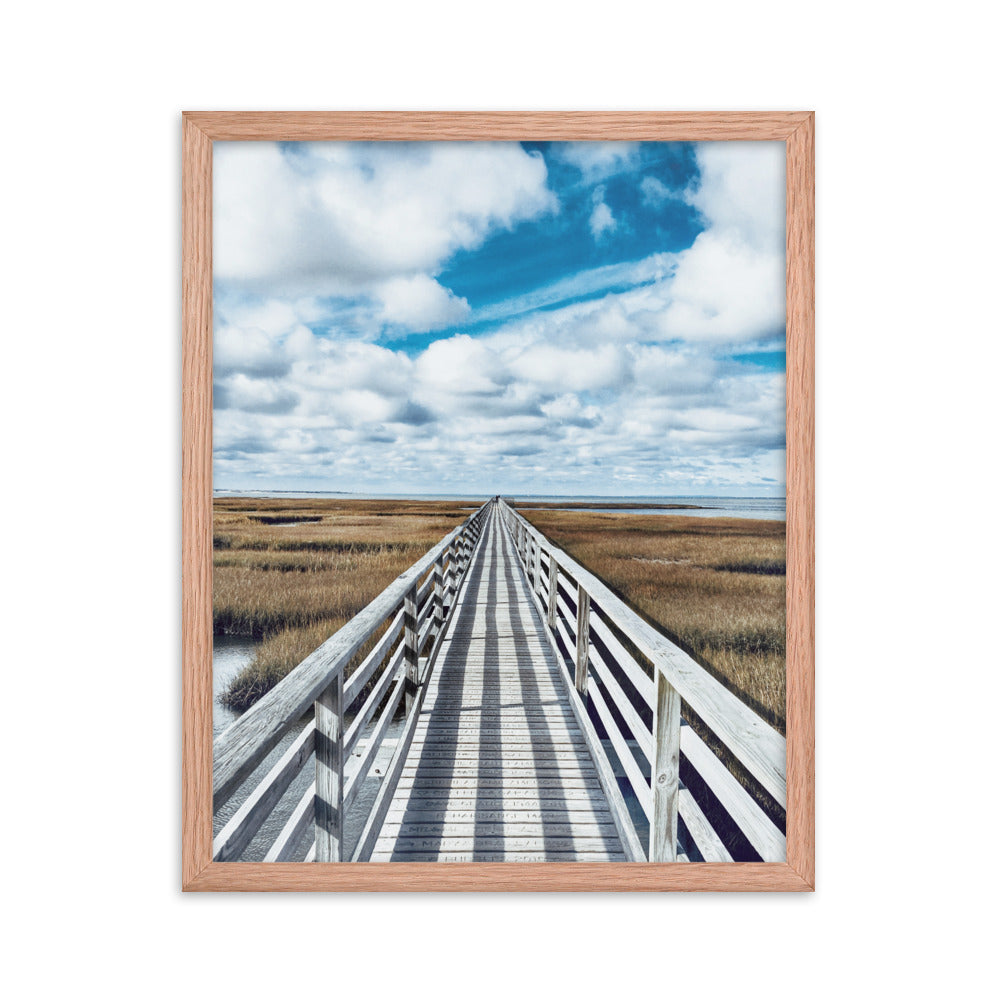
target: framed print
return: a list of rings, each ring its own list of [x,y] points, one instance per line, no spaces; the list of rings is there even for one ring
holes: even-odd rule
[[[809,890],[814,887],[813,479],[814,173],[812,113],[303,113],[187,112],[183,117],[183,888],[193,890]]]

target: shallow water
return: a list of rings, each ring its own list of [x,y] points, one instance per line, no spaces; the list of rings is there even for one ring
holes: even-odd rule
[[[218,696],[232,679],[252,658],[258,644],[249,637],[221,635],[213,637],[213,739],[217,736],[242,714],[219,705]],[[349,853],[358,841],[385,770],[403,726],[402,720],[396,720],[388,726],[385,740],[355,802],[345,818],[345,850]],[[311,757],[305,764],[262,827],[243,853],[241,861],[261,861],[301,798],[307,791],[315,777],[315,758]],[[213,835],[217,834],[237,810],[255,785],[281,757],[311,719],[311,713],[291,727],[250,778],[214,816]],[[307,833],[292,860],[303,861],[312,840]],[[374,720],[366,726],[363,738],[352,755],[359,757],[375,724]]]
[[[217,635],[213,637],[213,738],[230,725],[238,717],[238,713],[221,705],[218,698],[238,672],[251,661],[258,643],[246,636]]]

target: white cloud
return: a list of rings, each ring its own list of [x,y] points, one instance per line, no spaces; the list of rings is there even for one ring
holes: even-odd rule
[[[721,233],[756,250],[784,253],[785,243],[785,147],[783,142],[710,142],[695,146],[701,184],[687,198],[704,216],[711,231]]]
[[[677,197],[664,183],[654,176],[647,176],[641,181],[640,188],[643,204],[650,207],[657,207],[671,199]]]
[[[677,269],[669,288],[669,299],[659,317],[659,327],[664,337],[691,340],[707,339],[731,342],[749,341],[765,337],[784,327],[785,254],[758,250],[739,240],[732,230],[717,231],[713,229],[700,234],[691,248],[680,255]]]
[[[381,317],[384,322],[404,326],[411,330],[428,331],[448,326],[466,317],[470,311],[467,300],[458,297],[427,275],[419,274],[413,276],[392,278],[378,286],[377,293],[382,302]]]
[[[237,372],[253,376],[273,376],[283,374],[288,369],[288,363],[278,350],[274,339],[262,330],[254,328],[240,328],[226,325],[215,330],[214,337],[213,365],[216,375]]]
[[[697,148],[702,184],[684,194],[705,219],[706,229],[687,250],[573,275],[495,310],[491,318],[504,324],[490,333],[440,338],[414,357],[365,341],[369,324],[430,330],[464,319],[483,319],[436,279],[441,256],[450,247],[474,242],[534,202],[469,191],[429,191],[438,215],[431,220],[408,182],[410,170],[448,173],[430,149],[399,171],[363,171],[357,151],[327,147],[321,166],[341,172],[355,185],[355,205],[342,204],[312,175],[302,178],[290,211],[312,205],[346,241],[335,247],[307,226],[300,247],[283,231],[284,207],[269,235],[277,240],[288,297],[245,306],[236,295],[219,297],[215,346],[217,396],[215,426],[217,482],[221,486],[312,479],[318,488],[479,490],[485,482],[502,489],[547,491],[555,481],[568,493],[675,493],[783,479],[784,376],[719,359],[733,350],[749,350],[784,329],[784,267],[782,220],[774,192],[783,182],[783,157],[722,143]],[[314,281],[333,254],[352,257],[341,277],[352,297],[340,315],[316,303],[322,292]],[[379,219],[369,184],[377,184],[383,198],[397,198],[397,247]],[[307,162],[282,162],[281,170],[319,173],[313,152]],[[589,165],[592,177],[623,159],[606,154]],[[491,188],[489,165],[507,161],[488,150],[481,162]],[[561,303],[628,285],[631,290]],[[615,223],[598,186],[592,210],[604,206]],[[657,198],[663,193],[646,184],[642,194]],[[595,237],[611,231],[598,217]],[[411,246],[407,226],[423,234]],[[239,223],[255,239],[250,221]]]
[[[521,379],[549,392],[560,392],[564,390],[598,392],[605,389],[624,387],[631,379],[632,372],[630,359],[620,346],[611,344],[581,348],[573,345],[562,346],[555,343],[540,341],[523,350],[511,360],[510,369]]]
[[[664,338],[745,342],[773,335],[785,325],[785,144],[774,142],[709,142],[695,146],[701,182],[686,198],[699,210],[708,225],[689,249],[680,253],[659,324]]]
[[[631,168],[638,162],[640,151],[639,142],[570,142],[555,147],[556,155],[579,169],[585,181],[593,182]]]
[[[589,221],[590,231],[595,240],[600,241],[606,234],[614,231],[617,227],[617,222],[612,213],[610,208],[604,200],[604,187],[597,187],[593,194],[593,202],[594,206]]]
[[[216,143],[214,155],[214,264],[216,280],[250,289],[266,284],[292,294],[341,295],[368,291],[375,282],[416,273],[434,274],[453,252],[477,248],[490,232],[557,209],[556,199],[548,188],[545,161],[514,143],[440,143],[397,144],[389,157],[383,144],[347,143],[298,144],[292,152],[270,143]]]

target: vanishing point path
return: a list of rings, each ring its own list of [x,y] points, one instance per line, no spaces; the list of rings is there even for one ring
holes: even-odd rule
[[[213,742],[213,861],[319,862],[785,861],[785,738],[499,496],[486,501],[304,660]],[[211,693],[207,686],[201,703],[210,728]],[[681,715],[684,702],[698,728]]]
[[[507,528],[494,507],[474,553],[428,687],[411,746],[371,861],[593,861],[626,860],[613,819],[583,734],[569,704],[567,688]]]

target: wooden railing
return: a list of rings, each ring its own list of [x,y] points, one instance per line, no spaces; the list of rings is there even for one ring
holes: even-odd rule
[[[586,735],[627,855],[634,860],[667,861],[684,860],[733,861],[725,843],[735,827],[763,861],[785,861],[785,836],[770,816],[684,716],[694,713],[699,729],[741,765],[754,783],[783,811],[786,803],[785,739],[715,679],[702,666],[633,611],[605,585],[501,500],[499,507],[553,644],[563,665],[572,704]],[[630,789],[648,823],[648,838],[642,838],[625,800]],[[613,756],[627,780],[625,795],[620,791]],[[647,662],[645,669],[626,645]]]
[[[303,850],[303,838],[312,826],[315,838],[305,860],[345,861],[344,826],[402,701],[405,712],[403,728],[367,816],[350,860],[363,861],[370,856],[398,781],[413,734],[427,680],[459,590],[491,505],[489,501],[408,569],[347,624],[327,640],[214,741],[213,803],[216,813],[240,790],[244,799],[213,840],[213,858],[217,861],[238,860],[302,770],[314,759],[315,777],[266,851],[265,861],[287,861]],[[313,716],[269,770],[259,779],[255,773],[281,740],[307,716],[311,707]],[[345,669],[369,643],[372,647],[347,679]]]

